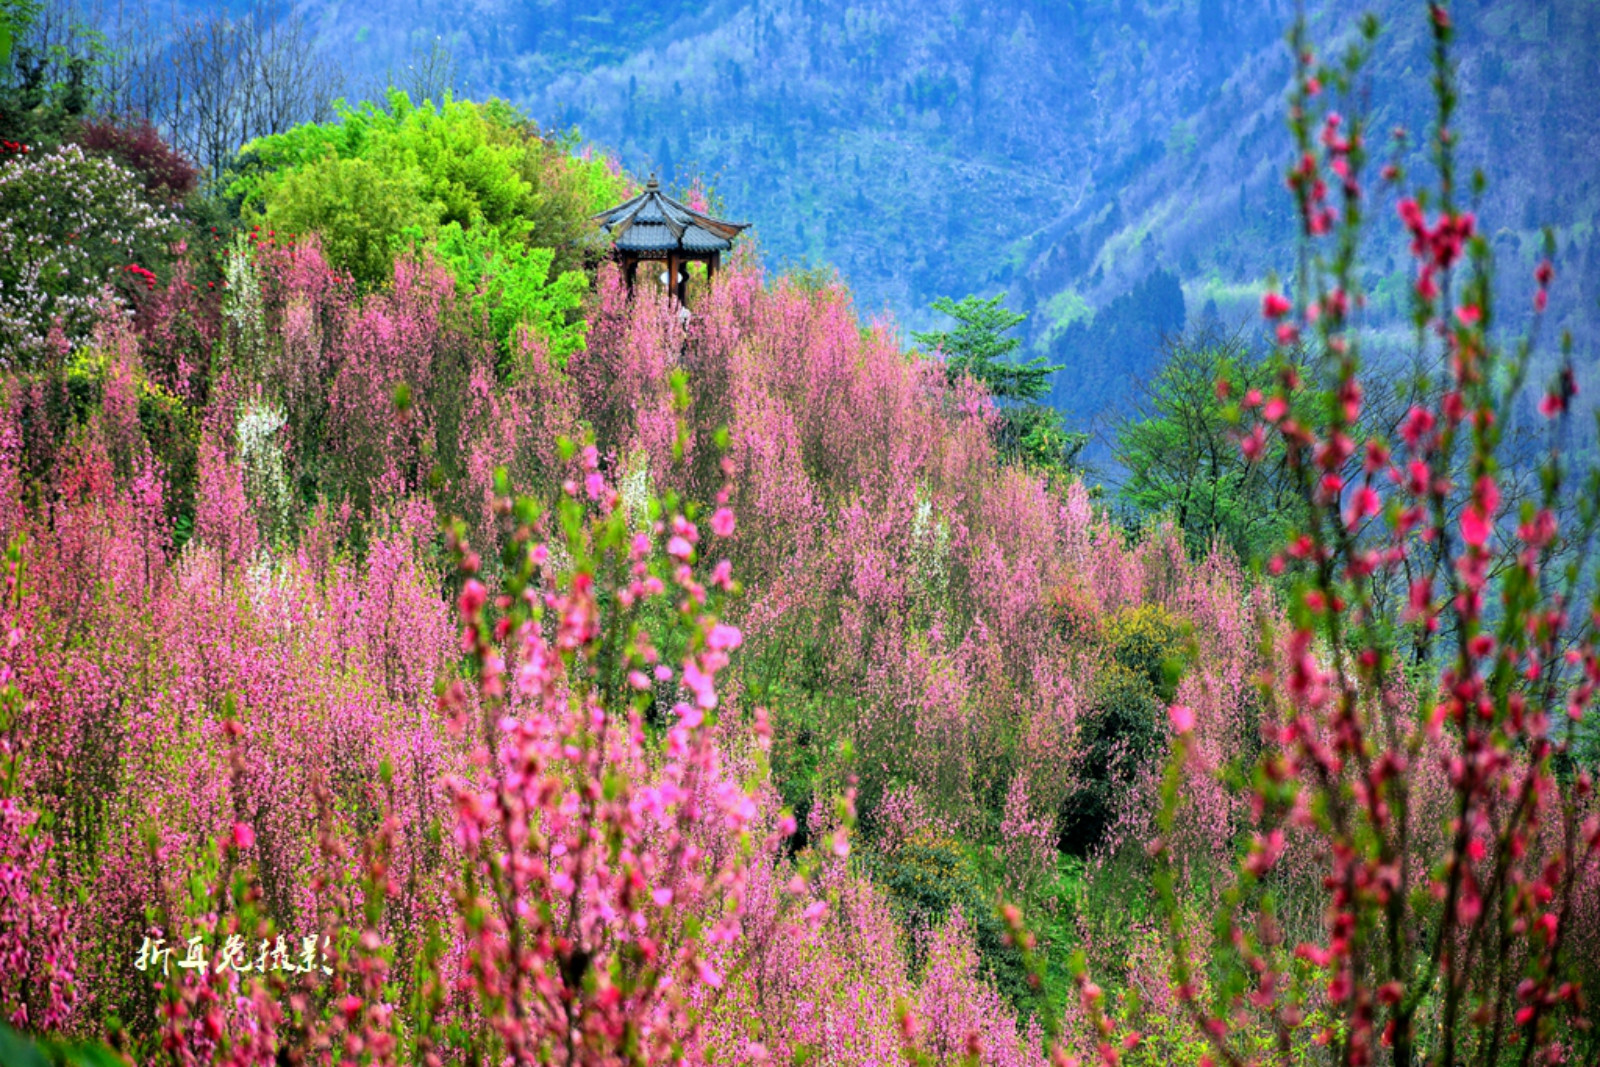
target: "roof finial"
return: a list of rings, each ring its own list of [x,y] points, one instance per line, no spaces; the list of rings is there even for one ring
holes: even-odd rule
[[[647,186],[647,191],[658,191],[660,187],[655,171],[652,171]]]

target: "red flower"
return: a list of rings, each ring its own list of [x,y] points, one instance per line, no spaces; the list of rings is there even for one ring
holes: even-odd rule
[[[1438,296],[1438,288],[1434,281],[1431,269],[1424,267],[1419,276],[1416,287],[1417,294],[1424,300],[1430,302]]]
[[[1281,318],[1292,310],[1292,305],[1290,301],[1279,293],[1267,292],[1262,298],[1262,312],[1264,317],[1270,320],[1276,320]]]
[[[1264,452],[1265,440],[1264,428],[1259,424],[1252,428],[1251,432],[1243,437],[1240,444],[1242,454],[1248,462],[1254,463],[1259,460]]]
[[[468,619],[475,617],[486,601],[487,592],[484,586],[476,579],[470,579],[465,583],[459,598],[459,608],[463,618]]]
[[[1369,485],[1362,485],[1354,494],[1350,502],[1345,518],[1346,527],[1355,527],[1363,520],[1377,515],[1381,510],[1381,500],[1377,492]]]
[[[1421,209],[1416,200],[1407,198],[1400,201],[1397,205],[1397,212],[1407,228],[1415,234],[1426,233],[1426,224]]]
[[[1464,542],[1473,547],[1482,548],[1487,542],[1492,524],[1488,517],[1475,503],[1463,510],[1460,521],[1461,533]]]

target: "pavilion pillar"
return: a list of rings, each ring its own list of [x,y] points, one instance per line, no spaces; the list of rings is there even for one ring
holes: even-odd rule
[[[669,252],[667,258],[667,290],[670,298],[678,294],[678,273],[679,261],[676,252]]]
[[[707,282],[708,290],[716,272],[720,266],[720,252],[713,251],[710,255],[707,261]]]

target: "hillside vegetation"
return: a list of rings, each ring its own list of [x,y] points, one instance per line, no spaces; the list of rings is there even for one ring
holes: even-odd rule
[[[455,83],[466,92],[506,94],[555,127],[575,124],[640,174],[653,169],[684,185],[696,173],[710,179],[775,260],[834,264],[868,311],[886,310],[907,327],[927,328],[936,297],[1003,291],[1029,316],[1029,346],[1064,366],[1053,399],[1080,419],[1126,406],[1126,379],[1147,376],[1158,335],[1215,314],[1231,325],[1250,312],[1268,273],[1292,270],[1297,222],[1279,179],[1289,140],[1281,106],[1291,73],[1282,35],[1295,7],[1286,0],[1130,0],[1114,3],[946,0],[907,6],[870,0],[708,0],[696,3],[463,4],[429,0],[390,20],[350,5],[311,5],[319,37],[347,52],[362,71],[405,67],[437,37],[454,59]],[[1600,298],[1600,149],[1582,121],[1600,47],[1600,13],[1582,0],[1475,2],[1456,5],[1464,175],[1481,166],[1489,182],[1477,211],[1495,221],[1492,248],[1509,272],[1524,278],[1541,252],[1541,226],[1556,227],[1563,281],[1553,294],[1554,328],[1573,328],[1584,352],[1594,352],[1593,307]],[[1380,141],[1397,125],[1413,131],[1399,155],[1417,170],[1427,162],[1429,36],[1423,12],[1404,0],[1370,3],[1384,29],[1365,72]],[[1365,264],[1374,323],[1406,321],[1404,258],[1387,252]],[[1340,4],[1309,3],[1312,29],[1326,39],[1348,31],[1350,11]],[[1146,280],[1160,269],[1182,286],[1181,306]],[[1392,214],[1384,220],[1385,249],[1398,248]]]
[[[1320,54],[1297,23],[1285,215],[1309,234],[1297,285],[1252,292],[1271,355],[1196,333],[1163,358],[1145,415],[1120,447],[1151,460],[1116,514],[1079,477],[1036,409],[1048,364],[1011,359],[1012,312],[978,301],[924,353],[860,314],[853,290],[824,272],[773,269],[748,245],[677,307],[645,277],[631,294],[589,219],[636,185],[623,168],[498,100],[417,102],[402,91],[244,140],[209,182],[150,125],[92,113],[71,85],[6,84],[0,107],[0,630],[0,1060],[73,1063],[1059,1065],[1591,1062],[1600,1052],[1600,810],[1594,795],[1600,608],[1586,570],[1600,525],[1600,477],[1567,452],[1580,366],[1569,347],[1533,357],[1492,316],[1497,283],[1541,316],[1562,276],[1547,258],[1495,282],[1490,224],[1465,210],[1449,140],[1428,173],[1380,172],[1355,70],[1384,60],[1367,26]],[[1393,251],[1426,360],[1406,379],[1371,373],[1362,318],[1364,205],[1393,199],[1409,235]],[[1426,8],[1438,125],[1452,126],[1451,16]],[[1175,275],[1150,275],[1137,290],[1159,305],[1182,296]],[[580,43],[596,24],[546,5]],[[640,4],[639,43],[658,32]]]

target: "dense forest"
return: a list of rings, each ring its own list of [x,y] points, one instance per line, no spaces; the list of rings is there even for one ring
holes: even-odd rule
[[[419,4],[401,17],[338,4],[105,8],[0,0],[0,1065],[1071,1065],[1550,1064],[1600,1061],[1600,712],[1600,470],[1592,456],[1592,190],[1581,81],[1597,19],[1580,5],[1378,3],[1379,19],[1273,3],[990,3]],[[756,218],[714,275],[692,266],[683,302],[643,270],[630,286],[595,215],[638,194],[657,171],[682,216]],[[1096,443],[1122,475],[1104,482],[1084,466]]]

